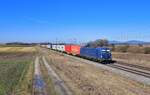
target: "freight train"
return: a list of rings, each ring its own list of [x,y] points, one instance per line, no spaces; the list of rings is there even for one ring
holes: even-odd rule
[[[58,51],[72,55],[77,56],[88,59],[96,61],[103,63],[110,63],[112,61],[112,57],[111,50],[108,48],[102,47],[94,48],[86,47],[82,47],[79,45],[62,45],[54,44],[50,44],[48,45],[42,45],[42,47],[44,47],[54,50]]]

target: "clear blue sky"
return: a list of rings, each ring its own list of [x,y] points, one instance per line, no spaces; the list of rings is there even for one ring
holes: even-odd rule
[[[6,42],[21,41],[28,42],[57,41],[62,41],[60,42],[67,41],[73,41],[77,40],[77,42],[83,42],[97,39],[102,38],[106,38],[110,40],[117,40],[121,41],[130,40],[137,40],[150,41],[150,0],[0,0],[0,42]]]

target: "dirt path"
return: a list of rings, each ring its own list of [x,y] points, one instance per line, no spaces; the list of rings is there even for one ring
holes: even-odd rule
[[[42,58],[45,65],[48,71],[49,76],[51,77],[53,82],[54,82],[55,88],[57,91],[59,95],[72,95],[72,94],[67,87],[64,82],[64,81],[59,78],[59,77],[54,71],[51,67],[46,60],[44,56]]]
[[[47,93],[45,89],[46,89],[46,85],[42,77],[41,71],[40,68],[39,57],[36,57],[35,62],[35,67],[34,80],[33,87],[34,91],[33,89],[33,95],[47,95]]]

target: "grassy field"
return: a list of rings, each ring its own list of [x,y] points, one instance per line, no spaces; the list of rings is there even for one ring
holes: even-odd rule
[[[17,86],[20,85],[21,88],[21,85],[25,85],[24,84],[20,84],[22,81],[26,81],[24,79],[28,80],[28,79],[24,77],[28,74],[28,70],[32,71],[31,72],[33,71],[29,69],[31,65],[32,61],[33,63],[34,54],[36,53],[36,49],[33,47],[0,47],[0,95],[9,95],[17,91],[14,90],[17,90]]]
[[[113,55],[113,59],[119,62],[124,62],[125,63],[138,65],[146,67],[150,67],[150,54],[139,54],[131,53],[127,53],[113,52],[112,55]]]
[[[13,61],[14,62],[10,61],[2,61],[4,62],[0,62],[0,95],[3,95],[10,94],[13,89],[20,79],[24,71],[24,69],[25,71],[27,67],[30,62],[28,61],[15,61],[17,62]]]

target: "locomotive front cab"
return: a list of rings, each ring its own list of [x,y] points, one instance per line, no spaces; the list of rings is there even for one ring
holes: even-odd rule
[[[111,50],[108,48],[101,48],[100,47],[99,52],[98,56],[99,54],[99,59],[103,61],[111,61],[112,59]]]

